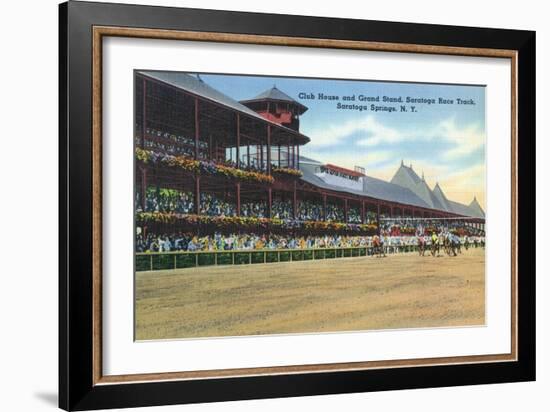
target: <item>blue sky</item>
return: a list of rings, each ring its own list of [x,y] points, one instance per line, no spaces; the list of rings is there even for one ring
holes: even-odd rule
[[[206,83],[237,100],[249,99],[274,86],[309,108],[300,118],[300,131],[311,138],[311,142],[301,148],[301,154],[326,162],[352,168],[356,165],[364,167],[369,175],[389,180],[398,168],[402,159],[420,175],[424,172],[428,184],[432,187],[438,181],[449,199],[469,203],[475,195],[484,208],[485,198],[485,90],[484,86],[423,84],[368,81],[222,75],[200,74]],[[344,104],[367,105],[369,110],[361,111],[336,108],[338,102]],[[375,112],[370,110],[371,104],[396,108],[394,112],[381,111]],[[405,102],[406,97],[418,99],[436,99],[435,104]],[[360,95],[374,97],[379,96],[380,102],[362,102],[358,100]],[[326,95],[339,96],[339,100],[318,100],[319,92]],[[401,103],[382,102],[384,96],[404,99]],[[458,99],[474,101],[474,105],[458,104]],[[302,94],[314,94],[315,99],[300,98]],[[344,101],[342,96],[355,96],[355,101]],[[440,104],[440,99],[453,100],[453,104]],[[402,104],[408,108],[406,112],[399,111]],[[414,113],[410,107],[415,106]]]

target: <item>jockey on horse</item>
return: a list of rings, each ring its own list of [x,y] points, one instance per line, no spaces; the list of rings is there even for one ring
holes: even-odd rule
[[[374,252],[377,256],[378,257],[382,257],[380,256],[386,257],[384,248],[384,244],[382,236],[376,235],[373,238],[373,248]]]
[[[453,256],[457,256],[457,246],[456,242],[455,237],[452,233],[448,232],[445,236],[446,252],[450,257],[451,253]]]
[[[458,254],[461,254],[462,252],[461,248],[462,246],[460,237],[458,235],[454,234],[453,237],[456,246],[456,250]]]

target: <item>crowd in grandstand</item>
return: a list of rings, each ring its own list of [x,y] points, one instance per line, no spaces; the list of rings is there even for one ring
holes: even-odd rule
[[[186,213],[194,213],[194,196],[192,192],[183,192],[171,189],[149,187],[146,192],[146,211]],[[229,216],[236,215],[236,206],[233,201],[226,201],[220,196],[213,193],[201,192],[200,213],[211,216]],[[321,202],[315,202],[307,200],[298,201],[297,220],[304,221],[323,221],[323,206]],[[251,201],[241,203],[241,216],[250,217],[267,217],[267,203],[263,201]],[[273,200],[272,205],[272,217],[282,219],[292,219],[292,202]],[[344,209],[332,203],[327,203],[327,221],[344,222]],[[349,223],[360,223],[361,219],[358,212],[348,214]],[[137,190],[136,195],[136,211],[142,212],[141,195]]]
[[[278,235],[236,234],[224,235],[220,233],[200,237],[183,233],[168,235],[158,235],[150,233],[144,238],[139,234],[137,238],[137,252],[217,250],[284,249],[317,248],[329,248],[363,246],[372,246],[373,236],[344,236],[338,235],[310,236]],[[404,218],[389,219],[382,217],[380,223],[380,233],[387,252],[391,253],[392,249],[407,245],[417,246],[420,238],[424,238],[425,244],[429,245],[432,234],[450,233],[460,238],[461,243],[484,243],[484,232],[463,220],[432,220]],[[150,187],[146,192],[146,211],[171,212],[184,214],[195,213],[194,196],[192,192]],[[210,193],[202,192],[200,198],[200,213],[209,216],[236,216],[236,206],[231,199],[225,200],[220,196]],[[323,203],[310,200],[298,200],[297,221],[314,221],[323,220]],[[245,201],[241,205],[241,217],[267,217],[267,203],[263,201]],[[292,219],[292,202],[288,200],[273,200],[272,205],[272,216],[287,221]],[[343,208],[333,203],[327,203],[327,220],[343,222],[344,218]],[[359,209],[351,206],[348,210],[348,222],[353,223],[361,223],[361,217]],[[136,210],[141,212],[141,201],[139,191],[136,195]],[[371,222],[375,220],[375,215],[371,212],[367,212],[367,221]]]
[[[335,222],[343,222],[344,220],[344,211],[343,207],[341,207],[333,203],[328,203],[326,213],[327,213],[326,220],[330,222],[330,221]]]
[[[202,192],[200,195],[201,200],[200,205],[200,213],[204,215],[213,216],[232,216],[236,215],[236,209],[235,204],[224,200],[209,193]]]
[[[153,150],[159,150],[176,155],[187,156],[194,156],[194,148],[195,142],[193,138],[174,134],[151,128],[147,128],[146,133],[149,137],[153,137],[156,139],[146,139],[144,142],[144,149]],[[199,141],[199,149],[206,150],[208,146],[206,142]],[[141,139],[138,134],[136,138],[136,143],[139,148],[141,145]]]
[[[173,134],[155,129],[147,128],[147,134],[150,138],[144,140],[142,147],[141,138],[138,132],[136,139],[136,146],[147,150],[161,152],[179,156],[195,157],[195,142],[194,138]],[[223,161],[218,161],[217,163],[232,167],[239,167],[244,170],[258,172],[265,172],[267,167],[267,160],[260,161],[259,152],[256,150],[254,154],[246,161],[241,160],[239,166],[235,160],[227,159]],[[199,140],[199,148],[198,159],[206,159],[209,149],[207,142]],[[279,166],[274,162],[272,162],[272,167]],[[268,157],[265,154],[264,158]]]
[[[302,236],[282,235],[270,234],[272,235],[250,233],[242,234],[229,234],[215,233],[211,235],[199,236],[195,234],[182,232],[174,234],[159,234],[149,233],[144,238],[140,232],[137,236],[136,245],[136,252],[200,251],[247,250],[276,249],[303,249],[365,247],[373,247],[374,236],[308,235]],[[417,246],[420,238],[416,236],[398,236],[382,235],[381,239],[387,253],[393,253],[399,251],[404,246]],[[475,246],[484,245],[484,236],[465,236],[460,239],[460,243]],[[431,236],[425,236],[425,244],[431,245]]]
[[[289,233],[283,234],[237,233],[230,234],[218,232],[201,235],[186,232],[161,234],[148,229],[146,236],[139,227],[135,245],[137,252],[207,251],[344,248],[357,247],[373,247],[373,241],[380,241],[386,253],[402,251],[404,246],[430,245],[438,238],[451,237],[464,246],[485,246],[485,231],[465,220],[441,219],[388,218],[383,213],[380,217],[379,236],[367,236],[331,234],[322,235],[302,234],[299,229],[300,222],[315,221],[345,222],[344,203],[329,198],[325,209],[322,200],[298,199],[296,213],[294,213],[292,200],[274,195],[271,208],[271,217],[288,222]],[[135,203],[136,211],[171,212],[182,214],[192,214],[196,212],[196,200],[193,192],[155,187],[148,187],[143,200],[141,191],[136,191]],[[137,145],[143,143],[145,149],[177,155],[195,157],[195,142],[194,138],[164,132],[151,128],[146,130],[149,137],[142,143],[138,136]],[[198,213],[209,216],[237,216],[237,209],[234,196],[228,196],[221,193],[200,192]],[[268,217],[268,203],[264,200],[253,200],[247,197],[241,199],[240,216],[262,218]],[[265,171],[265,160],[261,165],[256,150],[255,155],[237,165],[233,160],[223,161],[225,165],[251,171]],[[347,212],[347,223],[362,224],[362,213],[356,202],[350,202]],[[206,142],[200,141],[198,158],[205,159],[209,148]],[[373,211],[365,210],[365,223],[375,223],[379,220]]]
[[[323,216],[323,205],[320,203],[307,200],[303,200],[298,202],[297,219],[303,221],[318,221],[322,220]]]
[[[349,247],[372,247],[374,236],[310,235],[263,235],[251,233],[243,234],[228,234],[215,233],[211,235],[199,236],[188,233],[168,234],[157,235],[150,231],[144,238],[140,232],[137,236],[137,252],[198,251],[270,249],[336,248]],[[431,244],[431,234],[452,234],[459,238],[462,244],[484,245],[484,232],[463,220],[424,220],[407,218],[387,219],[383,216],[380,222],[381,239],[387,253],[398,250],[403,246],[417,246],[421,238],[427,246]],[[194,212],[194,197],[192,193],[166,189],[149,188],[146,192],[146,210],[164,212],[170,211],[185,214]],[[211,193],[201,193],[200,210],[202,214],[213,216],[234,216],[236,212],[234,203],[225,200]],[[322,204],[308,200],[298,201],[298,221],[323,219]],[[267,217],[267,203],[263,201],[244,201],[241,205],[241,216]],[[272,213],[273,217],[291,221],[292,215],[292,203],[288,200],[274,200],[272,204]],[[343,211],[335,204],[327,203],[327,219],[332,220],[344,220]],[[352,206],[348,213],[348,221],[353,222],[360,222],[360,212]],[[138,192],[136,199],[136,207],[139,212],[141,203]],[[371,212],[367,212],[367,220],[372,221],[376,216]]]
[[[183,213],[181,214],[193,213],[194,209],[194,196],[192,192],[183,192],[171,189],[157,189],[150,187],[146,190],[145,199],[145,211],[168,212]],[[136,191],[135,201],[136,211],[141,212],[142,208],[141,193]]]
[[[267,217],[268,213],[268,207],[267,202],[263,201],[251,201],[247,202],[241,203],[241,217],[254,217],[263,218]]]
[[[396,219],[384,219],[380,221],[380,228],[381,232],[393,236],[417,236],[426,235],[434,233],[456,233],[462,236],[469,235],[480,236],[484,236],[484,230],[474,227],[468,222],[461,219],[450,219],[446,220],[436,219],[423,219],[421,220],[408,218]]]
[[[195,213],[194,196],[192,192],[179,191],[171,189],[155,188],[149,187],[146,192],[145,211],[154,212],[171,212],[185,214]],[[211,216],[232,216],[236,214],[236,208],[234,203],[225,200],[220,197],[210,193],[202,192],[200,198],[200,213]],[[264,217],[266,213],[264,208],[260,202],[255,202],[241,204],[241,211],[250,216],[260,217]],[[136,212],[142,212],[141,192],[137,191],[135,199]]]
[[[351,207],[348,210],[348,222],[351,223],[360,224],[361,222],[361,213],[359,208]]]
[[[197,251],[243,250],[260,249],[293,249],[353,247],[368,246],[369,237],[357,236],[342,236],[336,235],[314,236],[265,235],[251,233],[241,234],[230,234],[226,235],[219,233],[211,235],[199,236],[189,233],[180,233],[169,235],[158,235],[150,233],[144,239],[139,233],[136,246],[138,252]]]
[[[407,236],[445,232],[452,232],[457,233],[461,236],[468,234],[479,236],[483,235],[483,230],[473,227],[467,222],[459,219],[439,220],[400,218],[388,219],[382,215],[380,222],[380,229],[382,233],[392,236]],[[172,212],[184,214],[191,214],[195,212],[193,193],[169,189],[149,187],[146,192],[146,211],[167,212]],[[236,206],[233,199],[226,199],[213,193],[201,192],[200,212],[205,215],[212,216],[236,216]],[[298,200],[297,221],[319,221],[324,220],[322,202],[309,200]],[[268,209],[267,202],[262,200],[244,200],[241,204],[241,216],[263,218],[268,216]],[[272,217],[287,221],[292,219],[293,215],[292,204],[291,200],[278,200],[274,199],[272,203]],[[327,206],[327,221],[344,222],[344,208],[329,202]],[[348,223],[361,223],[361,215],[359,209],[351,206],[348,210]],[[367,223],[376,223],[376,215],[368,210],[366,216]],[[136,211],[142,211],[140,192],[136,191]]]
[[[274,218],[281,219],[285,220],[292,219],[293,215],[293,207],[291,201],[287,200],[286,201],[272,200],[272,217]]]

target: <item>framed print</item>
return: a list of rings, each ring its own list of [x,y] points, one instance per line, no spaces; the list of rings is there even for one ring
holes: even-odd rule
[[[71,2],[60,5],[60,408],[78,410],[535,380],[535,305],[534,248],[526,247],[534,233],[535,32],[110,4]]]

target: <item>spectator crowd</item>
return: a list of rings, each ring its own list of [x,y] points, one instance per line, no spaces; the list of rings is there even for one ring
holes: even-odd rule
[[[170,133],[152,128],[146,128],[146,137],[142,145],[140,133],[137,133],[135,140],[136,146],[144,149],[178,156],[195,157],[195,142],[194,137],[184,136]],[[264,173],[267,169],[267,160],[259,160],[259,152],[256,150],[254,155],[250,156],[248,161],[241,160],[238,166],[236,160],[228,159],[221,161],[217,161],[216,163],[231,167],[239,167],[244,170]],[[205,160],[209,158],[208,154],[210,150],[207,142],[199,139],[199,149],[198,158]],[[276,163],[272,162],[272,168],[278,167]],[[266,152],[263,158],[267,158]]]
[[[136,252],[145,252],[196,251],[214,251],[280,249],[313,249],[334,248],[373,247],[374,236],[309,235],[299,236],[270,234],[272,235],[250,233],[242,234],[235,233],[229,234],[215,233],[211,235],[200,236],[192,233],[156,234],[150,232],[144,237],[139,232],[136,241]],[[394,253],[404,246],[417,246],[419,242],[418,236],[394,236],[383,234],[381,239],[387,253]],[[465,236],[460,239],[462,244],[479,245],[484,244],[485,240],[483,236]],[[429,247],[431,243],[430,237],[426,235],[425,242]]]
[[[483,236],[485,231],[474,227],[466,221],[460,219],[452,220],[429,219],[395,218],[390,219],[381,215],[380,226],[381,233],[393,236],[409,236],[445,232],[458,232],[462,235],[468,234],[478,236]],[[183,214],[193,214],[195,210],[193,193],[189,191],[181,191],[170,189],[149,187],[146,192],[145,211],[172,212]],[[235,216],[237,213],[234,199],[207,192],[201,192],[200,213],[209,216]],[[297,221],[323,221],[323,203],[311,200],[299,200],[297,204]],[[245,200],[241,204],[241,216],[248,217],[264,218],[268,216],[268,206],[265,200]],[[272,217],[287,221],[292,220],[293,214],[292,201],[275,199],[272,202]],[[338,222],[344,222],[344,208],[334,203],[327,203],[327,221]],[[348,223],[361,224],[361,214],[359,208],[349,206],[348,213]],[[142,212],[141,192],[137,191],[135,199],[137,212]],[[366,216],[367,223],[376,223],[376,216],[372,211],[367,211]]]

